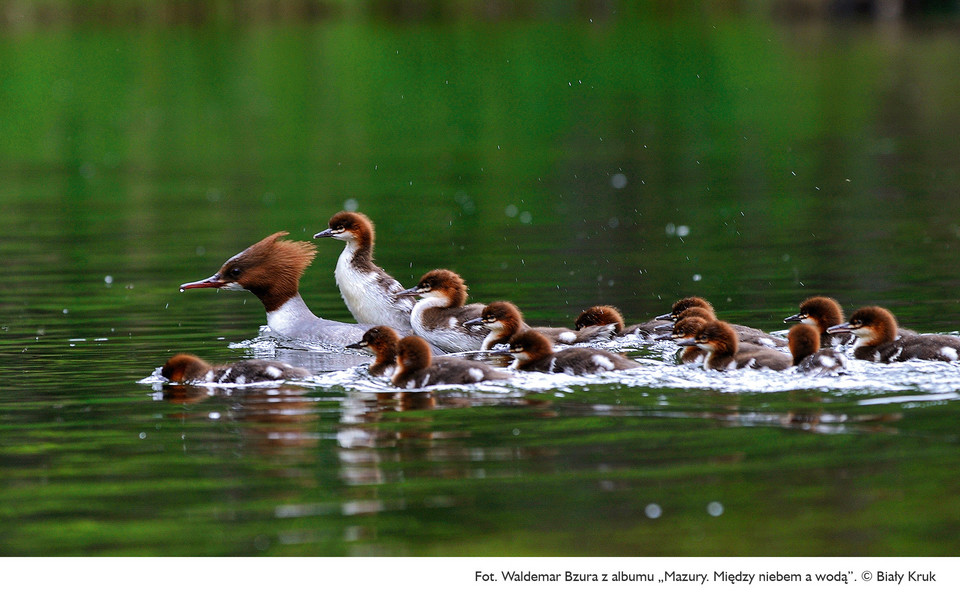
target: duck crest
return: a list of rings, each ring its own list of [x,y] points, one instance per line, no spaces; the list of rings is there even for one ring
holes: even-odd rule
[[[226,261],[218,273],[223,279],[233,280],[260,298],[268,312],[274,311],[291,297],[297,294],[299,287],[299,280],[316,255],[316,249],[312,242],[283,240],[279,238],[289,234],[285,231],[280,231],[263,239]]]

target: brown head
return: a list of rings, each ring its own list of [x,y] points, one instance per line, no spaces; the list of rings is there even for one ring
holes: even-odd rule
[[[591,326],[616,325],[615,329],[617,334],[621,333],[624,327],[624,320],[622,315],[619,310],[615,307],[607,305],[597,305],[589,308],[583,311],[577,318],[575,322],[575,328],[578,330]]]
[[[343,241],[353,242],[360,248],[372,248],[374,241],[374,227],[372,221],[365,215],[359,212],[341,211],[332,216],[328,223],[328,229],[315,234],[313,238],[322,238],[329,237]]]
[[[366,348],[375,354],[378,361],[395,359],[399,338],[397,332],[393,329],[387,326],[376,326],[366,331],[360,341],[346,346],[346,348],[361,349]]]
[[[855,334],[863,345],[874,346],[892,342],[897,338],[897,323],[893,314],[886,309],[876,306],[871,306],[859,309],[851,315],[849,320],[845,323],[835,325],[827,329],[829,334],[851,332]]]
[[[181,353],[173,356],[165,363],[161,370],[161,375],[171,382],[182,382],[186,380],[194,380],[202,376],[207,372],[212,369],[212,366],[203,360],[195,356]]]
[[[543,335],[533,330],[528,330],[515,336],[510,342],[509,352],[518,360],[518,367],[522,369],[526,365],[549,356],[553,354],[553,349],[549,340]]]
[[[664,314],[656,317],[656,319],[667,319],[675,321],[679,318],[680,313],[692,307],[701,307],[707,309],[712,313],[714,312],[712,305],[703,298],[694,296],[695,297],[687,297],[680,299],[673,304],[670,313]]]
[[[694,339],[689,339],[677,342],[682,345],[694,345],[717,356],[728,355],[736,355],[739,345],[737,334],[728,323],[720,321],[712,321],[703,325]]]
[[[834,299],[828,297],[816,296],[807,299],[800,304],[799,313],[785,318],[783,322],[797,321],[815,326],[822,334],[826,332],[827,328],[843,323],[843,311],[839,303]]]
[[[694,306],[681,311],[677,316],[676,321],[680,321],[689,318],[696,318],[701,319],[705,322],[716,321],[717,319],[712,307],[702,307]]]
[[[246,289],[258,297],[268,312],[274,311],[290,298],[298,293],[299,280],[305,270],[311,263],[316,253],[314,245],[310,242],[292,241],[279,239],[289,233],[282,231],[273,234],[254,244],[226,261],[217,273],[204,280],[182,284],[181,291],[194,288],[218,288],[234,290]]]
[[[464,326],[479,325],[483,325],[489,328],[493,332],[499,334],[503,333],[508,334],[514,334],[521,326],[523,322],[523,316],[519,309],[511,303],[506,301],[499,301],[488,304],[484,307],[480,317],[464,322]]]
[[[708,321],[700,317],[687,317],[680,320],[675,324],[671,333],[671,338],[677,340],[685,338],[695,338],[697,334],[701,331]]]
[[[397,358],[398,370],[397,375],[415,372],[429,367],[432,361],[432,356],[429,343],[419,336],[408,336],[403,338],[398,342],[397,349]]]
[[[459,307],[464,305],[467,299],[467,287],[461,277],[453,271],[442,269],[438,269],[426,273],[414,287],[397,293],[397,296],[415,296],[443,298],[449,301],[448,307]]]
[[[789,349],[793,358],[793,365],[798,365],[805,358],[817,352],[820,347],[820,333],[818,329],[811,324],[802,323],[792,327],[789,331],[788,336]]]

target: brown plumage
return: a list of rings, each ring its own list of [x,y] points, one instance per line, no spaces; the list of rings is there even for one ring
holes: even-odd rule
[[[465,322],[465,326],[482,325],[488,328],[490,332],[482,343],[481,350],[488,350],[498,344],[507,343],[517,334],[528,329],[533,329],[544,335],[554,344],[571,344],[611,339],[615,329],[614,325],[587,326],[582,329],[574,330],[551,327],[538,327],[530,328],[524,321],[522,313],[514,304],[504,301],[499,301],[486,305],[483,309],[480,317]]]
[[[231,364],[213,365],[193,355],[180,353],[170,358],[161,369],[161,375],[171,382],[182,383],[223,383],[242,384],[306,378],[311,375],[307,370],[279,362],[266,360],[244,360]]]
[[[396,359],[397,369],[392,379],[392,384],[399,388],[409,389],[441,384],[471,384],[483,381],[507,379],[508,375],[498,371],[481,362],[456,358],[443,357],[434,361],[427,341],[417,336],[408,336],[398,342]]]
[[[740,345],[736,332],[731,325],[721,321],[713,321],[705,324],[694,339],[681,340],[677,344],[687,346],[695,344],[706,352],[704,363],[705,369],[723,370],[741,368],[768,368],[776,370],[783,370],[793,365],[790,356],[770,348],[747,343]]]
[[[820,335],[817,328],[810,324],[802,323],[792,327],[788,334],[789,347],[793,360],[793,365],[797,366],[800,371],[806,373],[827,373],[839,371],[845,368],[845,358],[833,348],[820,348]]]
[[[398,293],[397,296],[418,296],[423,297],[414,305],[410,319],[414,333],[445,352],[458,352],[479,350],[489,330],[481,325],[464,326],[465,322],[480,317],[484,305],[479,303],[465,304],[467,299],[467,288],[463,279],[452,270],[438,269],[427,273],[421,278],[416,286]]]
[[[367,349],[375,355],[375,361],[369,366],[368,371],[372,376],[383,376],[393,372],[396,364],[397,347],[399,340],[398,332],[387,326],[375,326],[367,331],[359,342],[347,345],[346,348]]]
[[[895,316],[887,309],[876,306],[862,308],[853,313],[847,322],[827,329],[830,334],[851,332],[857,336],[857,340],[853,355],[858,359],[888,363],[914,359],[944,361],[956,361],[960,356],[960,338],[954,336],[930,334],[900,333]]]
[[[657,327],[664,325],[664,321],[654,320],[627,326],[619,309],[609,305],[597,305],[584,310],[576,319],[575,326],[578,330],[593,326],[615,325],[615,335],[620,336],[635,334],[645,338],[652,336],[655,332]]]
[[[524,371],[535,371],[549,373],[564,373],[574,375],[592,374],[638,367],[640,364],[621,355],[602,350],[584,347],[572,347],[555,353],[547,337],[534,330],[528,330],[514,337],[510,343],[510,351],[516,359],[515,368]]]

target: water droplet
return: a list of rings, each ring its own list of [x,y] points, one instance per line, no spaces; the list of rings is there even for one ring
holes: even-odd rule
[[[354,212],[359,208],[359,202],[354,198],[350,198],[345,200],[343,204],[343,208],[347,211]]]
[[[679,225],[676,229],[676,235],[679,237],[684,237],[690,234],[690,230],[689,226],[685,225]]]
[[[104,278],[104,280],[105,284],[109,285],[113,283],[113,277],[110,275],[106,275]]]
[[[701,274],[695,274],[691,277],[694,282],[698,282],[701,281],[702,277]]]
[[[707,513],[714,517],[717,517],[723,514],[724,508],[722,504],[718,502],[714,501],[707,504]]]
[[[617,189],[623,189],[627,184],[628,180],[625,174],[619,173],[615,173],[611,178],[611,186]]]
[[[147,435],[145,432],[141,432],[140,434],[139,432],[139,437],[141,440],[145,439]]]
[[[651,519],[655,519],[659,518],[662,514],[662,509],[659,505],[655,503],[651,503],[646,506],[644,510],[646,516]]]

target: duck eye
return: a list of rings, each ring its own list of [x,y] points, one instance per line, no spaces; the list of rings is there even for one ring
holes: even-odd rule
[[[228,275],[231,277],[235,278],[239,277],[241,273],[241,269],[238,267],[233,267],[228,271]]]

